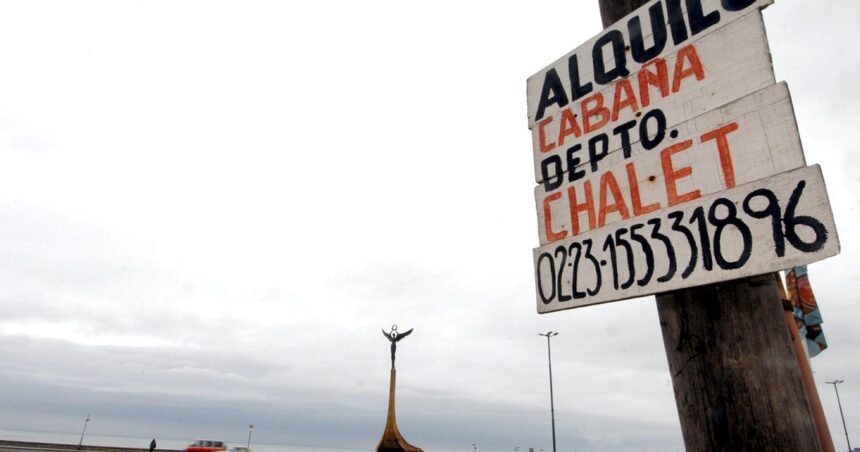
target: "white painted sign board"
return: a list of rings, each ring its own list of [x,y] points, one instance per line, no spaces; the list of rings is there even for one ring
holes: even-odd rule
[[[541,245],[694,199],[806,165],[787,86],[781,82],[663,131],[648,144],[649,149],[640,141],[631,144],[628,149],[619,149],[593,160],[580,164],[573,171],[545,181],[534,189]],[[585,154],[581,149],[570,153],[566,160]]]
[[[578,47],[527,79],[528,121],[530,130],[542,117],[538,110],[548,72],[554,70],[569,102],[599,91],[605,86],[615,81],[601,82],[615,71],[637,73],[644,64],[650,63],[656,58],[675,53],[695,40],[713,33],[748,13],[762,9],[773,3],[773,0],[652,0],[615,23]],[[543,117],[554,114],[565,106],[550,102],[543,112]],[[734,51],[744,51],[735,47]],[[576,93],[585,93],[580,97]]]
[[[708,30],[645,64],[636,71],[630,68],[630,74],[598,89],[576,101],[571,101],[559,109],[559,102],[549,103],[531,130],[535,165],[535,180],[539,183],[551,175],[569,170],[563,155],[572,146],[580,145],[586,155],[605,149],[612,150],[620,148],[625,141],[633,141],[654,131],[655,124],[660,121],[671,126],[775,83],[763,20],[759,11],[753,10],[722,27]],[[551,88],[541,88],[547,77],[544,71],[529,79],[529,116],[540,112],[542,93]],[[549,69],[554,70],[562,63],[557,63]]]
[[[760,180],[697,199],[672,209],[666,209],[574,237],[545,245],[534,250],[538,312],[542,313],[624,299],[772,272],[810,263],[838,254],[839,242],[822,175],[818,164]]]
[[[810,263],[839,253],[839,243],[819,166],[806,167],[786,85],[775,85],[761,12],[773,0],[653,0],[528,79],[529,126],[532,130],[540,245],[534,252],[538,313],[590,305],[762,274]]]

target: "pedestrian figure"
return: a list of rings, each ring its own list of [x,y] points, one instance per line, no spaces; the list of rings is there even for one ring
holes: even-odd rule
[[[413,328],[403,333],[398,333],[396,324],[393,324],[390,332],[385,332],[383,328],[382,332],[391,343],[391,353],[392,369],[395,369],[395,362],[396,342],[409,335],[413,330]]]
[[[149,447],[149,451],[152,452],[156,449],[157,445],[156,446],[156,441],[157,440],[153,439],[152,440]]]

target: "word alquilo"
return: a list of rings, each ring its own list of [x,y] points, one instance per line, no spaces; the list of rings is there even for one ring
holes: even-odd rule
[[[541,120],[549,106],[556,105],[561,108],[586,96],[594,90],[594,84],[607,85],[630,74],[627,58],[627,49],[630,50],[631,57],[636,63],[644,64],[657,57],[664,51],[670,33],[675,46],[678,46],[690,38],[720,23],[721,15],[719,10],[704,12],[702,0],[685,0],[686,8],[682,8],[681,0],[663,0],[653,4],[648,10],[650,26],[651,46],[646,48],[644,32],[642,28],[642,19],[638,16],[632,17],[627,23],[628,38],[618,29],[610,30],[601,35],[594,41],[591,51],[591,71],[586,70],[582,73],[591,75],[591,80],[586,80],[581,76],[578,53],[571,54],[567,61],[569,82],[569,91],[565,88],[557,71],[553,68],[546,71],[535,115],[535,122]],[[721,0],[720,4],[723,10],[733,12],[742,10],[754,4],[757,0]],[[605,62],[608,53],[609,65]]]

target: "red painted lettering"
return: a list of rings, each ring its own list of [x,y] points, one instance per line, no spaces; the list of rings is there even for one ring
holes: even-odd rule
[[[643,108],[650,105],[650,86],[654,86],[658,88],[663,99],[669,95],[668,71],[666,61],[660,57],[647,63],[642,66],[638,75],[640,98],[640,103]],[[652,73],[649,69],[653,67],[657,71]]]
[[[616,180],[612,172],[607,172],[601,175],[600,184],[600,208],[598,224],[602,228],[605,224],[605,218],[608,213],[618,212],[623,219],[628,219],[630,215]],[[608,196],[611,192],[614,202],[611,204],[607,204]]]
[[[628,79],[624,78],[619,81],[615,86],[614,100],[612,110],[612,115],[611,119],[613,122],[618,120],[619,111],[625,108],[630,108],[634,114],[639,108],[634,91]],[[624,98],[622,101],[622,95],[623,94]]]
[[[551,242],[565,238],[569,233],[563,229],[559,232],[552,231],[552,224],[551,203],[561,198],[561,192],[557,192],[546,197],[543,201],[544,225],[545,233],[548,241]]]
[[[672,155],[688,149],[692,146],[692,140],[685,140],[685,141],[672,145],[664,149],[661,153],[661,161],[664,175],[664,179],[668,201],[668,205],[672,206],[695,199],[700,197],[700,191],[696,190],[680,195],[677,193],[677,180],[692,175],[692,168],[688,166],[677,169],[673,168]]]
[[[608,123],[610,119],[610,112],[604,105],[604,101],[602,93],[598,93],[585,99],[581,105],[583,121],[584,132],[589,133],[602,127]],[[593,117],[601,117],[596,123],[591,122]],[[593,106],[589,106],[590,102],[594,104]]]
[[[573,134],[575,138],[580,137],[582,133],[580,128],[576,121],[575,115],[569,108],[563,110],[562,114],[558,140],[559,147],[560,146],[564,145],[566,136]]]
[[[672,87],[672,92],[679,92],[682,80],[690,76],[695,76],[696,80],[702,80],[705,76],[702,66],[695,48],[692,44],[679,49],[674,70],[674,75]],[[689,68],[685,68],[685,61],[689,61]]]
[[[592,186],[590,181],[585,181],[583,185],[584,189],[584,196],[585,200],[581,203],[577,202],[576,190],[574,186],[568,187],[568,198],[570,209],[573,235],[580,234],[579,214],[586,211],[588,219],[589,229],[590,230],[595,228],[595,210],[594,206]]]
[[[737,122],[733,122],[712,131],[703,134],[700,138],[703,143],[712,139],[716,139],[717,148],[726,189],[731,188],[735,186],[735,178],[733,166],[727,135],[732,132],[737,130],[739,126]]]
[[[554,117],[550,116],[541,121],[538,126],[539,133],[539,144],[541,153],[545,153],[550,151],[556,147],[556,143],[546,143],[546,136],[545,127],[551,123]]]
[[[631,197],[631,204],[634,216],[642,215],[659,209],[661,205],[657,202],[644,206],[641,205],[641,200],[637,177],[633,163],[626,164],[626,168]]]

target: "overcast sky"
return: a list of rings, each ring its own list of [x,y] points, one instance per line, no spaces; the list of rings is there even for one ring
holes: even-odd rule
[[[107,435],[242,440],[252,422],[258,442],[373,449],[384,428],[390,362],[382,328],[416,329],[398,345],[398,424],[406,439],[428,451],[491,450],[551,446],[546,341],[537,332],[560,331],[552,343],[556,421],[559,450],[675,450],[683,445],[653,297],[542,315],[536,314],[531,249],[538,245],[530,132],[527,127],[526,78],[601,31],[597,0],[556,2],[278,2],[144,1],[91,2],[3,1],[0,13],[0,429],[76,432],[88,411],[93,417],[88,432]],[[853,136],[858,123],[857,1],[779,0],[764,12],[777,79],[789,82],[808,164],[822,164],[842,244],[842,255],[809,266],[830,348],[812,362],[837,449],[845,442],[830,381],[838,377],[848,431],[860,432],[860,376],[856,263],[860,148]]]

